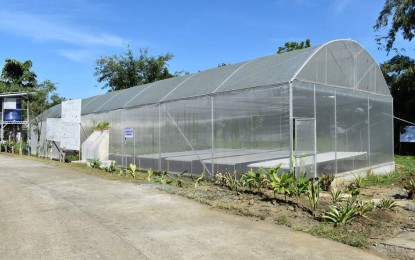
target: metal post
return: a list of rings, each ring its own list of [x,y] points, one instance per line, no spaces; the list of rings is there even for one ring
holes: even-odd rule
[[[211,98],[211,152],[212,156],[211,165],[211,171],[213,175],[215,171],[214,170],[214,98],[213,96],[209,97]]]
[[[371,143],[370,138],[370,98],[368,94],[367,99],[367,104],[368,110],[367,108],[368,114],[368,167],[372,166],[371,165],[370,150],[371,150],[370,141]]]
[[[292,91],[293,85],[291,81],[289,84],[289,129],[290,133],[289,134],[290,138],[289,147],[290,145],[289,157],[290,155],[289,160],[290,170],[292,170],[294,166],[293,163],[293,137],[294,139],[293,132],[293,95]]]
[[[335,173],[336,175],[338,171],[337,162],[337,92],[335,87],[334,96],[334,123],[335,125],[334,129],[335,143],[334,142],[335,150]]]
[[[159,126],[159,133],[158,140],[159,138],[158,145],[159,156],[158,163],[158,171],[160,172],[162,171],[161,166],[161,133],[162,135],[161,128],[162,130],[161,125],[161,105],[160,103],[158,107],[159,109],[158,118],[159,124],[158,122]]]
[[[136,152],[135,148],[136,140],[136,133],[134,127],[133,129],[133,164],[136,165]]]
[[[316,108],[316,93],[315,91],[316,87],[314,83],[313,87],[314,93],[314,138],[313,136],[314,140],[314,177],[317,177],[317,161],[316,157],[317,153],[317,124],[316,117],[317,119]]]

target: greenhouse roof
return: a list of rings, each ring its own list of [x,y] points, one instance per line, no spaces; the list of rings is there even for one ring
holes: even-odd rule
[[[280,54],[271,55],[227,66],[215,68],[189,75],[167,79],[118,91],[111,92],[101,95],[83,99],[82,104],[82,114],[96,113],[113,110],[129,108],[177,100],[197,97],[264,86],[269,86],[289,83],[299,81],[345,88],[350,88],[360,91],[378,94],[390,97],[388,88],[381,72],[375,60],[360,44],[352,40],[335,40],[322,45]],[[48,117],[60,117],[60,104],[45,112],[43,116]]]

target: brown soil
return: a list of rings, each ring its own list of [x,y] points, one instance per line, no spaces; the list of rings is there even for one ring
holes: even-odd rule
[[[275,198],[272,191],[266,191],[261,194],[244,189],[232,191],[224,187],[220,187],[211,183],[205,183],[195,189],[192,182],[186,182],[185,186],[180,188],[173,185],[164,185],[159,188],[173,194],[181,195],[208,205],[213,208],[239,215],[255,218],[259,221],[265,221],[286,226],[318,236],[331,239],[354,246],[361,247],[384,256],[402,259],[407,259],[407,252],[399,252],[399,250],[380,250],[379,244],[386,239],[394,237],[401,232],[403,228],[415,229],[414,219],[415,215],[415,201],[406,200],[406,192],[400,186],[363,187],[357,200],[372,200],[376,202],[383,198],[393,198],[397,201],[403,201],[406,206],[400,206],[390,210],[381,209],[377,207],[365,217],[358,217],[344,226],[335,227],[330,223],[324,222],[321,217],[329,205],[333,205],[330,194],[323,191],[320,196],[317,217],[313,217],[310,212],[307,198],[303,195],[299,199],[292,197],[287,197],[287,202],[282,194],[277,194]],[[344,206],[347,201],[342,201],[337,203]]]

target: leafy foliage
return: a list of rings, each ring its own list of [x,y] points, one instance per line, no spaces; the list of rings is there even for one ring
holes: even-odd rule
[[[152,177],[154,172],[153,172],[152,168],[149,168],[147,171],[147,181],[150,182],[151,182]]]
[[[412,180],[409,180],[407,184],[403,187],[408,191],[408,199],[414,199],[415,189],[415,179],[410,179]]]
[[[357,214],[363,217],[367,218],[366,214],[374,210],[375,206],[375,205],[374,201],[370,200],[372,201],[359,201],[355,202],[354,207],[356,211]]]
[[[194,187],[196,188],[194,189],[197,189],[202,181],[203,181],[205,176],[205,172],[203,170],[203,173],[196,179]]]
[[[290,194],[296,197],[297,198],[297,202],[301,195],[306,193],[308,188],[308,184],[309,182],[306,177],[306,174],[301,174],[299,178],[294,180],[291,184],[289,188],[290,192]]]
[[[329,206],[329,210],[323,214],[322,218],[327,221],[332,222],[333,222],[335,226],[340,225],[345,225],[356,217],[358,216],[358,214],[355,208],[350,204],[345,205],[347,206],[337,206],[339,207],[333,206]]]
[[[32,70],[31,72],[32,62],[28,60],[24,62],[20,62],[16,60],[12,59],[6,59],[1,75],[1,79],[0,92],[16,92],[26,90],[30,90],[35,88],[37,84],[37,79],[36,81],[37,76]]]
[[[343,195],[342,190],[337,190],[336,188],[332,188],[330,192],[331,198],[332,198],[332,202],[335,203],[339,202],[344,199],[344,193]]]
[[[334,175],[332,174],[323,174],[320,179],[320,181],[319,179],[320,185],[322,189],[322,190],[327,191],[328,191],[330,186],[334,179]]]
[[[293,175],[290,173],[285,172],[281,174],[280,178],[279,176],[279,172],[281,165],[281,164],[277,166],[265,171],[267,178],[268,185],[274,190],[274,198],[276,192],[282,193],[285,197],[285,201],[287,201],[287,197],[290,193],[290,189],[289,188],[291,184],[294,180]]]
[[[306,48],[311,47],[311,43],[310,39],[306,39],[305,41],[297,42],[294,41],[290,42],[286,42],[283,47],[278,47],[277,54],[280,54],[292,51]]]
[[[260,194],[263,186],[264,179],[265,179],[263,174],[260,171],[254,172],[252,169],[242,175],[241,180],[246,186],[247,184],[250,189],[253,188]]]
[[[109,166],[105,168],[105,171],[109,173],[114,173],[118,171],[119,169],[116,163],[115,162],[111,162]]]
[[[309,182],[308,187],[306,194],[309,202],[310,208],[311,213],[313,217],[315,217],[317,212],[317,208],[319,203],[320,193],[321,190],[320,185],[318,181],[314,182]]]
[[[388,53],[392,50],[396,39],[396,35],[398,32],[402,32],[403,39],[410,41],[413,39],[415,32],[415,2],[412,0],[386,0],[384,7],[381,11],[374,27],[375,31],[380,31],[381,29],[388,28],[388,32],[386,36],[378,35],[376,36],[376,40],[379,45],[382,46],[382,42],[386,43],[383,44],[385,48]]]
[[[380,208],[384,209],[391,210],[397,207],[398,206],[396,202],[392,199],[387,199],[385,198],[381,200],[379,205],[380,207]]]
[[[232,173],[228,171],[227,171],[223,174],[219,172],[218,172],[214,174],[214,183],[221,186],[226,187],[231,190],[236,192],[241,185],[240,180],[237,179],[237,177],[236,172]]]
[[[131,163],[129,165],[129,169],[128,169],[130,174],[131,174],[134,179],[136,178],[136,165]]]
[[[92,168],[99,169],[102,163],[99,159],[95,159],[95,158],[93,159],[88,159],[87,161],[87,165]]]
[[[127,52],[120,56],[116,55],[109,57],[102,57],[96,61],[95,71],[94,76],[98,76],[98,83],[104,83],[103,89],[109,89],[109,91],[115,91],[153,82],[164,79],[170,78],[178,75],[179,73],[172,74],[169,72],[167,62],[173,58],[173,54],[169,53],[155,57],[149,56],[148,49],[140,49],[140,53],[139,57],[135,57],[131,49],[128,49]]]
[[[162,184],[169,184],[173,181],[169,179],[168,180],[169,175],[166,171],[162,172],[158,175],[155,178],[155,182]]]

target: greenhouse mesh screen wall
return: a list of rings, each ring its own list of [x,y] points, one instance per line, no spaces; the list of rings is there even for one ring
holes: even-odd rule
[[[89,98],[82,100],[82,142],[86,139],[95,122],[110,121],[110,159],[125,167],[132,163],[142,170],[151,168],[158,171],[179,172],[186,171],[197,176],[203,172],[209,177],[217,171],[228,171],[240,173],[261,167],[268,168],[280,165],[283,170],[294,170],[298,174],[305,172],[310,177],[328,173],[340,174],[373,169],[393,170],[394,166],[393,147],[393,101],[380,69],[367,51],[354,40],[337,40],[322,45],[292,52],[264,57],[241,63],[144,85]],[[38,117],[42,120],[61,117],[59,104]],[[124,128],[134,128],[136,139],[124,139]],[[41,155],[46,152],[44,128],[40,139]],[[32,133],[32,154],[36,152],[37,137]]]

